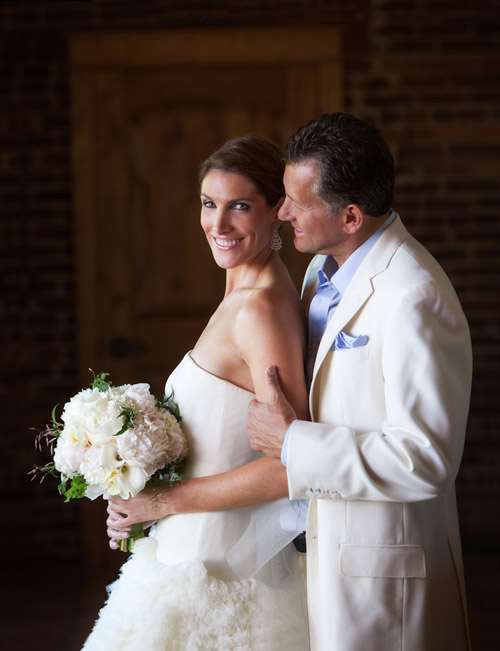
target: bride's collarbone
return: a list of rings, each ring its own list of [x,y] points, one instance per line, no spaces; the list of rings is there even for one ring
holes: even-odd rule
[[[247,309],[250,301],[255,297],[256,293],[254,289],[238,289],[225,296],[208,321],[207,327],[229,328],[234,327],[234,323],[237,316]]]

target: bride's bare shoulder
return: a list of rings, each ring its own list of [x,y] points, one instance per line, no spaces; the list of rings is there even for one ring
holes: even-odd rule
[[[277,284],[272,284],[267,286],[254,288],[245,290],[245,295],[241,296],[240,308],[238,312],[238,329],[239,333],[250,330],[258,331],[264,328],[275,327],[281,330],[285,325],[289,328],[296,327],[302,330],[304,323],[304,314],[298,293],[294,288],[284,287]]]
[[[265,379],[265,368],[271,365],[278,366],[283,390],[300,414],[307,414],[307,394],[304,381],[303,366],[306,349],[305,326],[305,318],[296,293],[284,291],[274,285],[253,291],[238,314],[237,323],[234,324],[234,339],[238,356],[244,361],[250,372],[255,393],[259,400],[267,400],[267,387]]]

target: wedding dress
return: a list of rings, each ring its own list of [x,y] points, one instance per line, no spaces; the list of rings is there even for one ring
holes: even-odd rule
[[[136,542],[134,552],[122,568],[120,576],[108,589],[109,597],[84,647],[83,651],[127,651],[139,648],[148,651],[303,651],[309,650],[305,594],[296,551],[291,541],[295,534],[292,527],[284,526],[289,500],[280,500],[271,504],[216,512],[172,515],[161,519],[148,537]],[[211,374],[197,365],[188,353],[167,381],[167,391],[172,388],[182,416],[182,425],[189,442],[188,477],[206,476],[227,471],[249,462],[260,456],[249,447],[246,428],[248,404],[253,394]]]

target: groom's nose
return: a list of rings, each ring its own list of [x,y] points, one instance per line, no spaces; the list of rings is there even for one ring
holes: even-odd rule
[[[293,220],[293,214],[291,210],[290,209],[290,202],[288,198],[285,198],[285,199],[283,203],[278,212],[278,218],[282,221],[289,221]]]

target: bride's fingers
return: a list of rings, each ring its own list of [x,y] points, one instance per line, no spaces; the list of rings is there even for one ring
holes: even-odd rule
[[[106,520],[106,524],[111,525],[115,525],[119,528],[128,527],[127,518],[119,514],[117,514],[111,513]]]
[[[128,538],[130,535],[130,531],[124,530],[119,530],[115,529],[112,527],[108,527],[106,531],[107,534],[109,538],[114,539],[122,540]]]
[[[119,548],[119,544],[116,539],[112,539],[109,541],[109,545],[112,550],[116,550]]]
[[[130,534],[130,526],[123,526],[120,521],[110,518],[106,519],[106,524],[109,531],[115,531],[118,533],[124,533],[128,535]]]
[[[111,501],[108,501],[108,504],[106,509],[109,514],[122,514],[126,512],[128,504],[127,506],[125,502],[125,504],[119,505]]]
[[[125,500],[119,496],[115,495],[113,496],[109,496],[108,499],[108,504],[113,506],[116,509],[121,509],[131,500]]]

